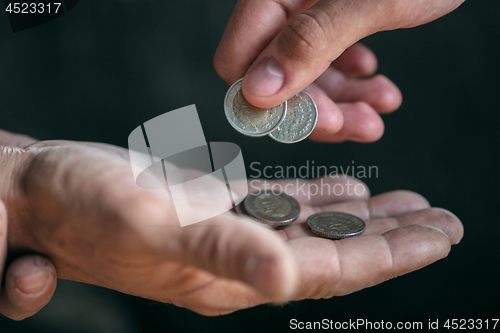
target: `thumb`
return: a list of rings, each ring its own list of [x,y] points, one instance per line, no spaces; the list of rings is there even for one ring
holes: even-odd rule
[[[457,7],[464,0],[449,0],[437,2],[429,0],[416,1],[396,0],[375,1],[371,0],[339,1],[320,1],[310,8],[300,14],[295,16],[258,56],[247,72],[242,83],[242,88],[245,98],[253,105],[264,108],[276,106],[302,90],[318,78],[343,51],[359,40],[378,31],[415,26],[428,22],[445,14]]]
[[[169,246],[169,252],[174,254],[174,259],[183,263],[201,268],[223,277],[244,281],[254,287],[273,301],[277,302],[289,300],[296,290],[298,273],[298,268],[290,248],[271,230],[262,225],[245,218],[236,217],[231,214],[224,214],[213,219],[194,225],[181,228],[175,238],[175,246]]]
[[[262,52],[250,67],[243,80],[242,87],[244,96],[251,104],[261,107],[271,107],[281,103],[302,90],[310,84],[325,71],[336,58],[347,48],[363,37],[377,30],[373,11],[382,11],[378,5],[379,1],[321,1],[304,12],[294,17]]]
[[[49,302],[56,288],[56,272],[52,263],[42,256],[36,255],[29,255],[23,256],[13,261],[5,271],[4,275],[2,270],[4,267],[7,253],[7,212],[4,203],[0,199],[0,285],[2,289],[0,293],[0,314],[15,320],[20,320],[35,314]],[[1,277],[5,275],[5,280]]]
[[[57,282],[55,266],[45,257],[38,255],[25,255],[15,260],[8,268],[5,277],[4,289],[0,297],[0,313],[14,320],[20,320],[32,316],[44,307],[50,301],[55,291]]]

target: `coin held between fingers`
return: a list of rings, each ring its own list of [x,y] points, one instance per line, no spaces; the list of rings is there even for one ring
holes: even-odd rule
[[[281,104],[275,107],[267,109],[258,108],[249,103],[243,95],[241,88],[242,78],[233,84],[229,89],[225,97],[224,106],[226,117],[231,126],[241,133],[248,136],[255,137],[259,137],[267,135],[276,141],[289,144],[301,141],[308,137],[313,131],[317,123],[318,115],[316,104],[309,94],[304,91],[300,92]]]
[[[281,124],[285,118],[287,107],[286,101],[276,107],[265,109],[259,108],[252,105],[247,101],[243,95],[241,88],[242,79],[238,79],[229,89],[225,97],[224,106],[226,117],[231,126],[241,133],[248,136],[255,137],[259,137],[267,135]]]
[[[290,98],[287,102],[287,112],[284,121],[268,135],[278,142],[290,144],[299,142],[307,138],[312,132],[317,124],[318,114],[317,108],[315,103],[311,96],[303,91]]]

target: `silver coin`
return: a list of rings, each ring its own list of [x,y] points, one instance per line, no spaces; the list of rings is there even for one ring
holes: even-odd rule
[[[271,226],[279,226],[288,224],[296,220],[300,213],[300,205],[294,198],[282,193],[276,193],[271,190],[261,190],[256,192],[250,193],[244,201],[244,206],[247,214],[256,218]]]
[[[235,206],[235,210],[238,215],[247,217],[252,219],[257,222],[261,223],[265,223],[262,221],[257,219],[253,216],[249,215],[246,211],[244,205],[244,201],[241,202]]]
[[[255,137],[265,136],[280,125],[285,118],[287,107],[287,101],[275,107],[266,109],[259,108],[252,105],[245,99],[241,90],[241,83],[243,79],[238,79],[229,89],[225,98],[224,107],[226,116],[231,126],[241,133],[248,136]]]
[[[318,114],[317,108],[315,102],[306,92],[302,91],[287,101],[287,111],[284,121],[275,129],[269,134],[270,137],[279,142],[284,143],[295,143],[303,140],[311,134],[317,124]]]
[[[323,237],[334,239],[341,239],[360,235],[366,230],[366,225],[363,220],[355,216],[349,214],[337,212],[321,212],[310,216],[307,220],[307,225],[311,232]]]
[[[245,210],[244,205],[244,200],[237,205],[235,205],[235,210],[238,215],[247,216],[249,216],[248,215]]]

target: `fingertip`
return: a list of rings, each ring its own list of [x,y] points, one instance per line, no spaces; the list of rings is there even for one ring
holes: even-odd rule
[[[378,87],[373,91],[373,95],[368,102],[374,109],[383,114],[393,112],[401,106],[402,102],[402,96],[401,92],[397,86],[390,80],[386,76],[382,75],[377,75],[372,78],[368,80],[373,82],[374,86]]]
[[[353,183],[358,183],[354,185],[355,190],[353,196],[354,200],[358,200],[369,199],[371,196],[371,192],[367,184],[361,180],[356,178],[353,178],[349,177]],[[358,186],[362,186],[359,189]]]
[[[345,131],[345,139],[353,141],[366,143],[371,142],[375,142],[381,138],[385,130],[385,126],[383,121],[376,111],[368,104],[364,102],[354,102],[356,103],[343,104],[339,104],[339,106],[343,112],[345,121],[343,131]]]
[[[285,81],[285,73],[278,61],[272,57],[268,57],[259,61],[256,66],[252,66],[244,78],[242,85],[244,90],[243,92],[246,98],[247,96],[251,101],[255,100],[251,97],[268,97],[277,93],[282,87]]]
[[[54,266],[47,258],[37,255],[28,255],[17,259],[8,267],[5,280],[5,294],[2,296],[8,298],[4,302],[10,304],[11,311],[13,319],[20,320],[32,315],[37,312],[49,302],[55,290],[57,282],[57,274]]]
[[[312,134],[311,133],[313,139],[315,135],[333,135],[341,130],[344,124],[344,118],[342,112],[338,106],[327,96],[314,88],[310,86],[304,90],[311,96],[314,101],[317,107],[318,113],[318,119],[317,124]]]
[[[289,300],[295,292],[297,285],[297,277],[298,273],[296,263],[290,258],[250,258],[247,263],[247,268],[250,280],[249,282],[265,295],[270,297],[273,302],[281,302]]]
[[[343,119],[342,128],[336,132],[328,133],[323,133],[320,131],[314,131],[309,137],[312,141],[323,142],[342,142],[347,140],[364,143],[373,142],[379,140],[383,135],[385,128],[382,118],[380,116],[371,106],[364,102],[357,102],[353,103],[342,103],[336,104],[341,111]]]
[[[348,77],[356,77],[372,75],[376,70],[378,66],[378,62],[374,53],[367,47],[360,43],[356,43],[344,51],[337,59],[332,62],[332,65]]]
[[[247,258],[244,267],[244,273],[243,280],[254,287],[273,302],[282,302],[287,301],[296,293],[298,278],[298,266],[291,250],[275,232],[264,228],[260,225],[255,225],[253,221],[249,223],[248,236],[255,232],[253,237],[258,236],[252,243],[252,248],[245,247],[241,249],[243,253],[248,252],[243,256]]]
[[[438,232],[435,228],[425,225],[411,225],[391,230],[382,235],[386,240],[390,248],[392,255],[392,261],[398,272],[398,276],[421,268],[447,256],[451,249],[450,240],[447,235],[440,230]]]
[[[370,199],[371,218],[382,218],[401,215],[406,213],[413,212],[429,208],[430,206],[429,202],[424,197],[417,193],[404,190],[400,190],[384,193],[375,196]]]
[[[429,253],[436,254],[441,254],[441,257],[436,259],[441,259],[447,256],[451,250],[451,245],[450,238],[448,234],[442,230],[436,227],[428,225],[421,225],[417,226],[427,230],[428,228],[429,234],[424,237],[426,237],[427,242],[425,251]]]
[[[442,231],[447,234],[449,238],[452,245],[455,245],[459,243],[463,237],[464,233],[464,228],[462,223],[456,215],[446,209],[434,207],[429,210],[438,214],[435,218],[440,221],[439,225]]]

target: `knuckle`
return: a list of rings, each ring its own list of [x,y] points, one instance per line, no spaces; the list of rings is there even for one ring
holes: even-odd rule
[[[313,11],[309,11],[298,15],[284,28],[283,32],[278,44],[279,50],[282,53],[293,59],[304,60],[310,60],[323,55],[328,49],[328,31],[326,27],[329,20],[328,16],[319,14],[322,12]]]

